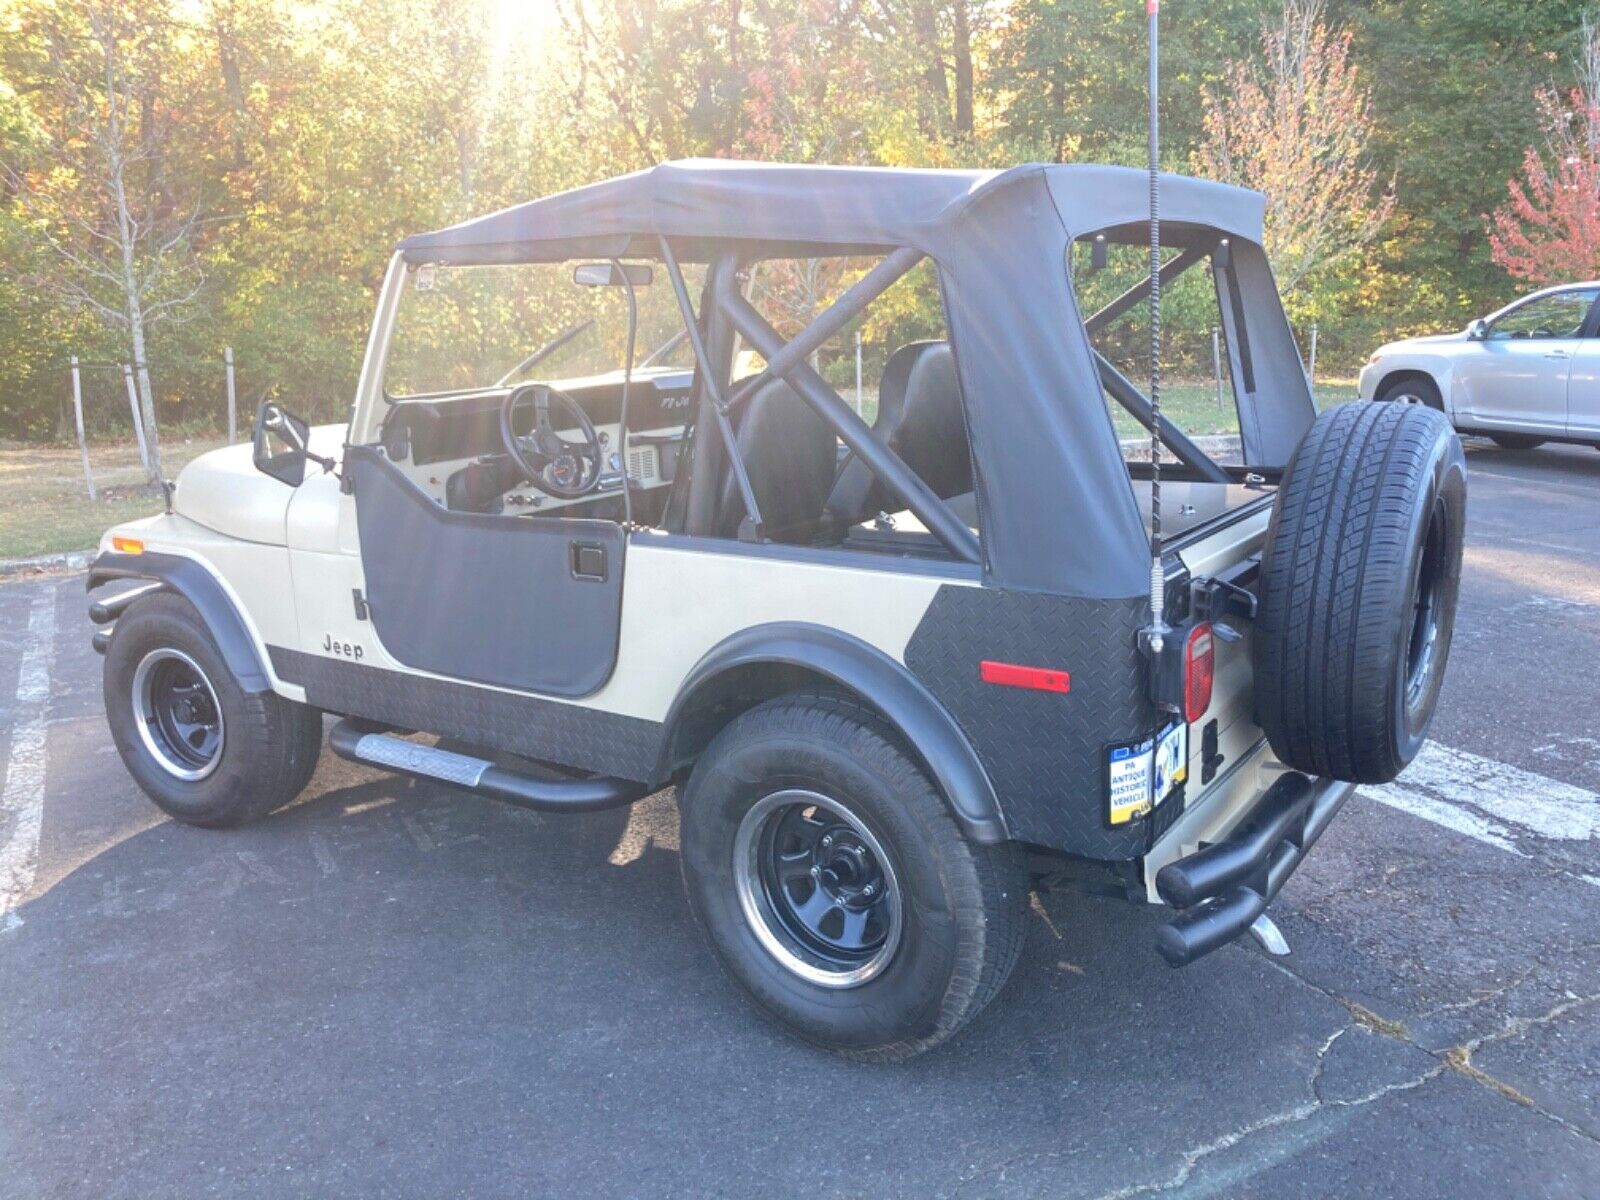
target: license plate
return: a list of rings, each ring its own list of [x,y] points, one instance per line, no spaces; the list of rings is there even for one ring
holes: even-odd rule
[[[1153,742],[1148,738],[1140,742],[1113,747],[1108,751],[1109,823],[1114,826],[1123,825],[1147,815],[1169,797],[1186,779],[1188,758],[1187,725],[1180,722],[1167,726]]]

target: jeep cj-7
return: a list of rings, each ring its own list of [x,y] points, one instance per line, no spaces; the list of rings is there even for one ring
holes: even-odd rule
[[[1031,888],[1067,884],[1170,906],[1155,946],[1172,965],[1185,965],[1252,929],[1271,941],[1265,909],[1357,784],[1389,781],[1416,755],[1431,721],[1448,655],[1461,559],[1465,482],[1459,441],[1436,412],[1415,407],[1353,403],[1318,414],[1262,245],[1263,196],[1215,183],[1163,177],[1164,287],[1187,286],[1212,305],[1238,429],[1233,441],[1195,438],[1153,405],[1116,364],[1118,327],[1135,318],[1151,285],[1142,266],[1088,317],[1079,303],[1113,253],[1143,246],[1149,212],[1142,171],[1038,164],[994,172],[675,163],[534,201],[401,243],[385,278],[348,425],[313,428],[274,403],[259,411],[253,444],[201,455],[178,477],[165,514],[110,530],[87,585],[137,581],[92,603],[111,731],[128,770],[163,811],[198,826],[233,827],[287,805],[309,781],[323,741],[347,759],[545,812],[589,812],[676,787],[688,902],[724,967],[760,1008],[806,1040],[867,1060],[907,1057],[951,1037],[995,996],[1020,955]],[[869,341],[872,383],[847,400],[852,336]],[[1153,627],[1150,521],[1165,506]],[[1160,454],[1127,453],[1116,424],[1157,437]]]

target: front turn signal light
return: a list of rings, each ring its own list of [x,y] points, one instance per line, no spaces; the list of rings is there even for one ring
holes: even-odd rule
[[[142,540],[120,536],[112,536],[112,548],[115,552],[127,554],[142,554],[145,548]]]

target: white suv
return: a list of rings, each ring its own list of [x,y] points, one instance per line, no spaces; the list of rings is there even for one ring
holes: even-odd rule
[[[1387,344],[1374,353],[1360,375],[1361,399],[1423,404],[1443,411],[1460,432],[1481,434],[1508,448],[1528,449],[1550,440],[1600,445],[1600,281],[1552,287],[1525,297],[1457,333],[1408,339]]]

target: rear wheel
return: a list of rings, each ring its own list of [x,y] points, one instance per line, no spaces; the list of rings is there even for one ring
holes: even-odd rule
[[[255,820],[291,801],[309,782],[321,750],[321,712],[270,693],[249,694],[238,685],[200,616],[184,597],[162,592],[136,601],[117,621],[105,656],[104,700],[113,739],[127,769],[152,801],[175,819],[204,827],[231,827]]]
[[[1505,449],[1516,450],[1529,450],[1546,444],[1544,439],[1527,435],[1503,434],[1494,434],[1489,436],[1493,442]]]
[[[725,969],[765,1013],[805,1040],[855,1058],[879,1062],[908,1058],[944,1041],[977,1015],[1001,988],[1021,953],[1028,888],[1015,846],[976,846],[965,839],[935,788],[880,719],[839,697],[795,695],[763,704],[732,721],[703,753],[682,793],[682,866],[690,903]]]

